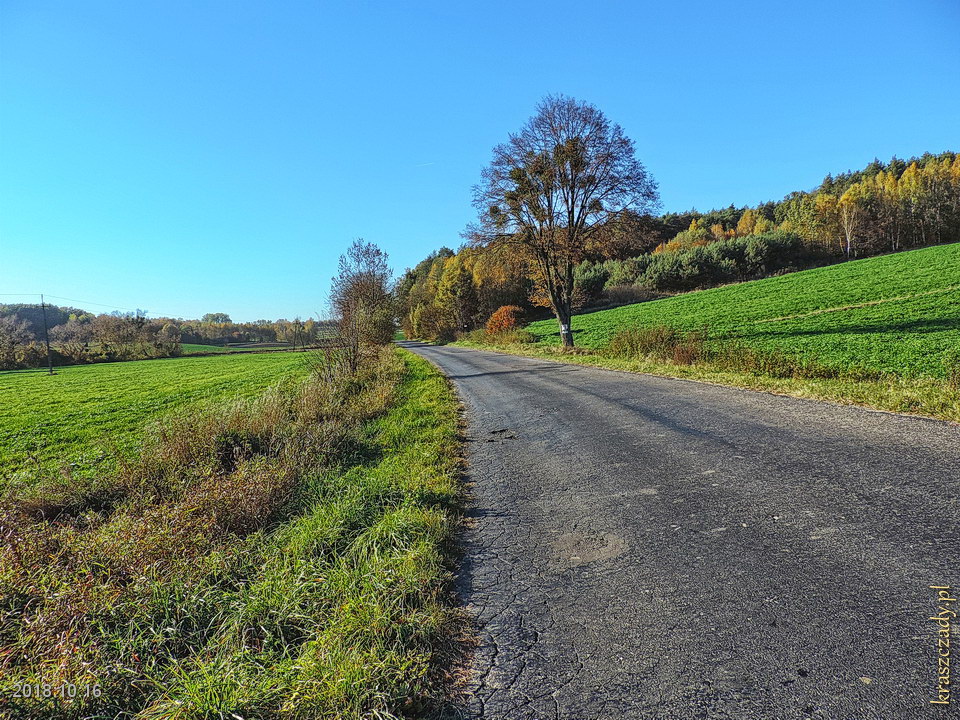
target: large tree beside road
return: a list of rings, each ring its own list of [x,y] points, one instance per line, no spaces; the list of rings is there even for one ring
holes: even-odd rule
[[[650,213],[659,205],[656,183],[636,156],[633,142],[595,106],[564,96],[548,96],[538,105],[536,114],[505,143],[494,147],[492,163],[483,170],[481,183],[474,188],[474,204],[480,215],[480,224],[470,229],[471,240],[478,245],[515,244],[529,257],[535,276],[558,321],[563,345],[573,347],[570,319],[574,300],[574,266],[583,259],[589,242],[604,229],[609,229],[628,215]]]

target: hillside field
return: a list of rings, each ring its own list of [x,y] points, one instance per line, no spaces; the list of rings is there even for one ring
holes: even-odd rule
[[[63,367],[51,377],[42,371],[0,372],[0,486],[17,479],[26,480],[38,472],[52,471],[62,464],[75,463],[81,472],[97,465],[105,450],[135,447],[141,429],[156,417],[208,401],[253,396],[286,377],[305,376],[307,369],[304,355],[299,353],[227,353],[215,356],[106,363]]]
[[[906,377],[945,377],[950,353],[960,351],[960,242],[856,261],[734,285],[683,294],[669,298],[575,316],[572,321],[576,344],[584,348],[600,349],[619,331],[629,327],[665,325],[684,330],[703,330],[711,340],[734,340],[765,349],[774,348],[839,368],[863,368],[893,373]],[[543,320],[528,326],[540,345],[559,345],[559,334],[555,320]]]

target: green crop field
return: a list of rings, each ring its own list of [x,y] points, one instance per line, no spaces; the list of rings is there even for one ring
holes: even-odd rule
[[[305,356],[299,353],[227,354],[212,356],[109,363],[64,367],[51,377],[40,371],[0,372],[0,486],[14,479],[26,480],[38,471],[44,472],[72,462],[81,473],[95,467],[106,451],[135,447],[142,427],[162,414],[177,411],[208,401],[255,395],[283,378],[306,374]]]
[[[960,244],[951,244],[856,261],[745,283],[679,295],[674,297],[576,316],[572,322],[576,344],[588,348],[600,348],[618,331],[628,327],[666,325],[685,330],[705,330],[710,339],[735,339],[761,348],[776,348],[800,356],[817,358],[823,364],[843,368],[862,368],[891,372],[910,377],[944,377],[949,354],[960,350]],[[560,343],[555,320],[534,322],[528,328],[544,346]]]

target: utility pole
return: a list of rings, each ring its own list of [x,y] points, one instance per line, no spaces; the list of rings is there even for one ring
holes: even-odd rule
[[[47,324],[47,319],[43,294],[41,294],[41,306],[43,319],[44,335],[47,356],[48,364],[48,370],[50,375],[54,375],[52,364],[52,359]]]

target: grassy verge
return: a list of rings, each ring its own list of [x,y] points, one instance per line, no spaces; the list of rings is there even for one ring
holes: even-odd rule
[[[449,569],[447,547],[457,508],[457,403],[447,383],[425,361],[402,351],[387,350],[358,377],[308,381],[153,428],[141,455],[99,483],[41,487],[28,498],[8,498],[0,524],[0,712],[14,717],[263,718],[341,718],[422,716],[443,704],[442,668],[450,651],[452,612],[446,593]],[[13,690],[18,682],[97,688],[97,696],[16,699]]]
[[[524,343],[480,342],[476,339],[461,340],[456,345],[610,369],[694,380],[758,390],[799,397],[828,400],[846,404],[856,404],[887,411],[922,415],[940,419],[960,422],[960,388],[943,379],[934,377],[904,377],[889,373],[852,371],[849,375],[829,367],[822,377],[817,377],[817,364],[807,359],[794,364],[789,357],[771,353],[756,352],[744,356],[745,362],[731,363],[729,349],[716,359],[680,356],[684,362],[675,362],[651,353],[630,356],[614,346],[597,349],[579,347],[568,353],[558,346]],[[738,365],[755,365],[745,369],[736,369]]]

